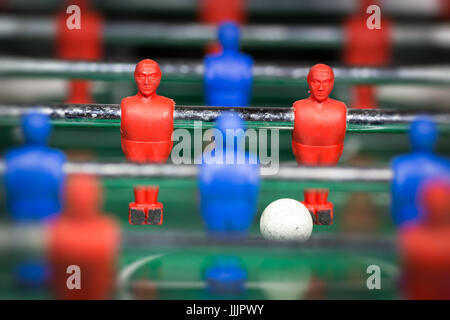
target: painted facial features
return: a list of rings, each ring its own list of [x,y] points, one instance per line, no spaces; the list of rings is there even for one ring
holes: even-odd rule
[[[309,86],[311,94],[317,101],[321,102],[327,99],[333,88],[334,82],[333,75],[327,70],[318,70],[312,72],[308,81]]]
[[[144,64],[137,67],[135,74],[135,79],[138,89],[139,93],[144,97],[148,97],[155,93],[159,85],[161,78],[161,73],[158,67],[154,65],[150,64]]]

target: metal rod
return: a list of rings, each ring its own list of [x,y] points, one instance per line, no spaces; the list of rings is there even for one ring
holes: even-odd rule
[[[243,239],[209,237],[203,234],[194,234],[185,232],[184,234],[176,233],[153,234],[145,232],[138,232],[126,231],[122,236],[122,249],[161,248],[167,249],[185,247],[227,247],[261,249],[293,249],[318,250],[373,251],[381,251],[385,253],[395,253],[397,248],[394,237],[386,236],[379,236],[355,234],[344,234],[332,235],[318,234],[303,242],[295,241],[283,242],[266,240],[260,237],[250,237]],[[47,238],[52,229],[40,224],[17,224],[13,225],[0,225],[0,253],[22,252],[33,254],[45,254],[48,247]]]
[[[290,15],[301,16],[314,14],[341,15],[348,15],[355,12],[358,7],[358,0],[317,0],[313,1],[307,0],[245,0],[245,10],[252,15]],[[184,13],[195,14],[199,7],[199,0],[129,0],[125,2],[122,0],[91,0],[92,5],[96,8],[106,12],[145,12]],[[406,17],[441,17],[442,15],[440,4],[440,0],[396,0],[394,1],[384,1],[381,6],[383,14]],[[60,0],[15,0],[5,2],[2,6],[3,10],[26,11],[53,11],[56,9],[63,9],[65,3]]]
[[[178,47],[183,46],[202,46],[216,39],[216,31],[214,26],[198,24],[176,24],[121,22],[119,23],[106,23],[104,27],[103,40],[109,44],[118,44],[158,46],[169,45]],[[247,25],[242,27],[242,46],[246,48],[264,48],[271,47],[296,48],[309,48],[313,47],[326,48],[339,48],[343,45],[345,38],[344,32],[340,26],[288,26],[260,25]],[[1,15],[0,20],[0,40],[52,40],[56,33],[56,25],[54,17],[40,18],[27,18]],[[450,31],[450,24],[416,25],[397,25],[393,27],[392,41],[395,46],[406,46],[450,48],[450,39],[447,35]]]
[[[16,224],[14,225],[0,225],[0,252],[25,252],[33,254],[41,252],[44,252],[47,245],[47,236],[46,238],[47,229],[43,225],[31,224]]]
[[[199,246],[218,246],[247,247],[257,249],[283,248],[321,250],[366,250],[375,251],[379,250],[392,253],[396,250],[395,238],[388,236],[372,236],[351,234],[345,235],[327,235],[323,234],[313,235],[306,241],[301,242],[297,241],[287,242],[269,241],[262,238],[251,237],[244,239],[229,239],[208,237],[193,235],[166,234],[165,236],[145,233],[138,234],[128,233],[124,235],[124,241],[126,247],[137,248],[142,247],[147,248],[150,242],[153,246],[162,247]]]
[[[220,113],[226,110],[231,110],[237,112],[242,119],[248,122],[262,122],[257,126],[261,128],[293,129],[294,121],[294,116],[292,108],[262,107],[232,107],[191,106],[175,105],[174,120],[177,122],[194,121],[211,123],[218,117]],[[43,105],[31,106],[24,105],[2,104],[0,107],[0,115],[3,119],[19,117],[30,111],[38,111],[47,114],[54,120],[73,121],[120,120],[120,106],[116,104],[77,104]],[[450,124],[450,110],[432,110],[422,111],[400,110],[374,109],[349,109],[347,113],[347,123],[352,125],[363,126],[379,126],[389,124],[409,124],[418,114],[429,114],[438,124]]]
[[[268,168],[262,167],[260,172],[263,179],[270,180],[283,180],[309,182],[310,181],[331,182],[364,182],[387,183],[391,181],[393,174],[391,168],[369,168],[347,167],[309,167],[281,165],[277,170],[265,170]],[[79,162],[67,162],[64,166],[64,172],[67,174],[93,174],[101,177],[120,178],[197,178],[198,166],[190,164],[177,165],[171,164],[147,164],[123,163]],[[5,163],[0,160],[0,174],[3,174],[5,170]]]
[[[134,81],[133,75],[136,63],[115,63],[71,61],[26,58],[0,57],[0,77],[49,77],[115,81]],[[450,84],[450,66],[423,66],[388,68],[351,68],[333,67],[336,83],[357,84],[387,83],[406,84],[416,83],[425,84]],[[306,78],[309,71],[309,67],[267,65],[255,65],[253,69],[255,80],[264,82],[289,81],[306,84]],[[196,62],[170,62],[160,61],[160,66],[164,77],[189,77],[201,80],[204,73],[204,67],[202,63]]]
[[[373,182],[386,183],[392,180],[392,171],[388,168],[367,168],[333,167],[311,167],[289,166],[280,166],[276,172],[268,171],[263,167],[261,170],[261,175],[263,179],[272,180],[309,181],[356,182]],[[122,177],[145,178],[157,177],[162,178],[196,178],[198,169],[197,165],[186,164],[182,165],[166,164],[161,165],[157,164],[110,163],[72,163],[70,162],[65,164],[64,169],[67,174],[76,174],[80,173],[89,174],[93,174],[104,177],[113,177],[118,178]]]

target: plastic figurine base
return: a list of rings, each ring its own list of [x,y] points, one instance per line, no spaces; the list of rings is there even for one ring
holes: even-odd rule
[[[165,97],[157,95],[156,91],[159,85],[161,78],[161,72],[158,64],[152,60],[146,59],[137,64],[134,75],[138,90],[137,95],[124,98],[121,103],[121,126],[120,128],[122,149],[128,161],[140,163],[162,163],[166,162],[172,149],[173,144],[171,137],[173,130],[173,125],[174,101]]]
[[[158,187],[153,187],[139,186],[134,188],[135,202],[129,204],[129,223],[133,225],[161,225],[163,222],[163,206],[161,203],[157,202],[157,198],[159,189]]]
[[[329,166],[337,164],[342,153],[346,131],[346,119],[347,109],[344,103],[330,98],[329,97],[334,85],[334,74],[332,70],[329,66],[322,64],[316,64],[311,69],[308,75],[307,79],[311,94],[308,98],[296,101],[293,106],[294,112],[294,129],[292,135],[292,146],[293,152],[298,164],[302,165],[317,166]],[[328,191],[324,190],[306,190],[304,204],[311,212],[315,224],[332,224],[333,220],[333,205],[327,201]]]
[[[314,224],[321,225],[331,225],[333,222],[333,203],[327,202],[328,190],[322,189],[316,190],[304,190],[304,197],[305,201],[301,201],[307,208],[310,212],[313,219]]]
[[[310,213],[313,220],[314,224],[319,225],[332,225],[333,223],[333,205],[331,202],[327,202],[327,203],[322,205],[314,204],[309,204],[304,201],[299,201],[306,206]]]

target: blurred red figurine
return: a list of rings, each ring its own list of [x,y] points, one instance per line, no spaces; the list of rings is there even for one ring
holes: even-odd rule
[[[405,292],[408,299],[419,299],[446,300],[450,299],[450,180],[433,180],[426,183],[419,195],[419,201],[422,211],[421,223],[412,223],[404,227],[400,231],[400,247],[403,259],[404,285]]]
[[[441,14],[441,15],[446,21],[450,20],[450,1],[446,0],[440,0],[439,5],[440,3],[440,7],[439,10]]]
[[[120,229],[116,221],[102,214],[100,210],[102,191],[98,181],[94,176],[86,175],[75,175],[68,178],[65,210],[60,218],[50,225],[50,231],[48,256],[50,263],[50,274],[52,287],[57,298],[62,299],[110,299],[115,282],[116,262],[118,256],[120,241]],[[71,288],[70,284],[76,284],[69,279],[72,271],[69,266],[79,267],[80,288]]]
[[[103,55],[103,45],[102,41],[103,21],[102,16],[91,8],[88,0],[72,0],[57,17],[56,50],[57,57],[66,60],[73,60],[96,61],[100,60]],[[69,96],[66,103],[92,103],[91,90],[91,83],[85,80],[72,80],[70,83]],[[73,6],[78,6],[79,12],[77,8]]]
[[[171,99],[158,95],[156,91],[159,85],[162,75],[158,64],[154,60],[146,59],[138,63],[135,70],[134,76],[138,89],[138,93],[134,96],[124,98],[121,102],[121,126],[120,128],[122,149],[128,161],[140,163],[162,163],[166,162],[172,149],[173,143],[171,137],[173,130],[173,115],[175,102]]]
[[[347,109],[345,104],[339,101],[329,98],[331,92],[334,84],[334,75],[333,71],[329,66],[322,64],[316,64],[311,68],[307,78],[311,96],[305,99],[296,101],[293,105],[294,115],[294,129],[292,135],[292,144],[293,152],[298,164],[310,166],[329,166],[337,164],[342,153],[346,131],[346,119]],[[324,189],[316,189],[314,190],[304,190],[304,196],[305,198],[303,204],[308,208],[312,215],[315,224],[327,225],[332,224],[333,218],[333,203],[327,202],[328,190]]]
[[[380,12],[380,29],[370,29],[368,26],[368,20],[374,13],[367,13],[367,8],[372,5],[378,5],[378,1],[374,0],[359,0],[359,7],[357,13],[345,22],[344,27],[346,38],[343,54],[344,61],[347,65],[357,67],[380,67],[388,65],[391,59],[391,33],[392,27],[391,22]],[[375,108],[377,103],[375,97],[375,88],[371,85],[358,85],[353,87],[352,107],[359,108]]]
[[[217,26],[225,22],[233,22],[237,24],[241,24],[245,23],[246,19],[245,0],[200,0],[199,5],[199,18],[202,23]],[[221,53],[222,48],[218,41],[214,41],[206,45],[206,51],[208,54]]]
[[[200,20],[205,23],[212,24],[219,24],[227,21],[231,21],[237,23],[244,23],[246,19],[245,4],[245,0],[200,0],[199,6]]]

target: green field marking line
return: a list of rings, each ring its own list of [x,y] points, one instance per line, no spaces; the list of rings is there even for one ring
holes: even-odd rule
[[[167,253],[162,254],[155,254],[148,256],[142,258],[122,268],[118,275],[117,280],[118,295],[120,299],[129,299],[129,295],[127,293],[127,288],[129,281],[134,272],[135,272],[140,268],[146,264],[167,255]]]

